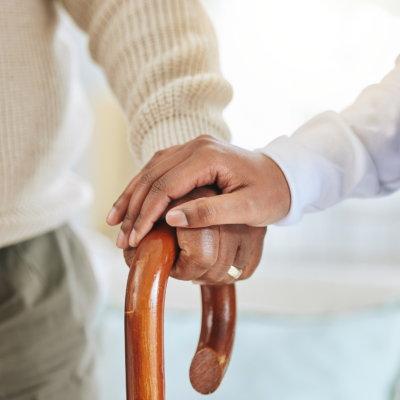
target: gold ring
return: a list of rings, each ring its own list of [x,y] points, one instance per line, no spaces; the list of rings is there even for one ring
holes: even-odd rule
[[[237,268],[233,266],[231,266],[228,271],[228,275],[229,275],[235,279],[238,279],[242,273],[243,272],[242,270]]]

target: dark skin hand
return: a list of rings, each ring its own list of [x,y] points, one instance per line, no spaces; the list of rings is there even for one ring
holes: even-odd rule
[[[254,227],[266,226],[278,221],[287,215],[290,209],[291,197],[289,187],[283,172],[273,160],[263,154],[246,150],[210,136],[203,135],[183,145],[174,146],[155,154],[140,172],[130,183],[114,205],[108,216],[107,221],[110,225],[116,225],[122,222],[121,229],[117,241],[117,246],[123,249],[130,245],[135,248],[173,201],[180,198],[196,188],[208,185],[216,185],[223,194],[216,196],[196,199],[174,207],[166,216],[167,223],[174,227],[197,228],[231,224],[246,224]]]
[[[258,266],[261,258],[266,227],[253,227],[243,224],[235,224],[231,225],[218,225],[209,227],[188,229],[177,227],[177,235],[180,253],[169,275],[180,280],[192,280],[199,283],[216,284],[229,284],[236,280],[226,273],[232,265],[244,271],[238,280],[243,280],[249,278]],[[201,187],[193,190],[182,198],[171,202],[161,218],[164,218],[169,209],[192,200],[216,196],[220,190],[214,187]],[[127,247],[124,251],[125,262],[130,267],[137,248]]]

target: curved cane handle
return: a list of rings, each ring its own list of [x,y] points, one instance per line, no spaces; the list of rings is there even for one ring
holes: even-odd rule
[[[235,287],[234,283],[229,285],[201,285],[202,303],[202,323],[200,336],[198,346],[190,368],[190,378],[193,388],[201,394],[212,394],[219,386],[225,373],[229,363],[234,340],[236,317],[236,308]]]
[[[164,400],[165,392],[163,335],[164,303],[166,286],[170,271],[178,253],[175,229],[160,221],[142,241],[137,250],[129,274],[126,293],[125,310],[125,347],[127,400]],[[236,313],[234,285],[222,286],[211,286],[205,285],[201,287],[203,311],[201,333],[198,347],[190,369],[190,377],[193,387],[201,393],[206,394],[215,391],[221,382],[229,361],[233,343]]]

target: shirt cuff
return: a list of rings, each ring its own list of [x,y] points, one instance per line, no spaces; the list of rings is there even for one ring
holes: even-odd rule
[[[305,212],[314,212],[322,210],[315,206],[319,199],[330,192],[329,183],[338,179],[338,171],[321,156],[311,151],[287,136],[281,136],[274,140],[265,147],[254,151],[264,154],[272,159],[281,169],[285,176],[289,186],[291,195],[291,205],[290,210],[286,217],[274,224],[277,226],[287,226],[294,225],[300,222]]]

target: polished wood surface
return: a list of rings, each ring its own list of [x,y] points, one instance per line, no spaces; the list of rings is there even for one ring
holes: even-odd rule
[[[202,301],[202,323],[200,336],[197,350],[190,367],[190,378],[192,385],[197,392],[204,394],[209,394],[214,392],[219,386],[225,373],[229,363],[234,340],[236,317],[236,309],[235,284],[229,285],[201,285]]]
[[[129,274],[126,293],[125,310],[125,347],[127,400],[164,400],[165,394],[163,321],[164,317],[164,304],[167,281],[173,264],[178,254],[178,247],[175,230],[164,222],[158,222],[150,233],[143,239],[136,252]],[[202,327],[198,347],[190,368],[190,378],[193,386],[199,393],[208,394],[214,392],[219,386],[228,365],[233,344],[236,314],[235,285],[218,286],[210,285],[201,285],[202,301]]]
[[[129,274],[127,286],[125,306],[125,329],[126,385],[128,400],[164,400],[165,385],[164,372],[163,325],[165,292],[167,282],[171,268],[178,253],[178,248],[175,229],[161,221],[153,229],[142,241],[136,252]]]

